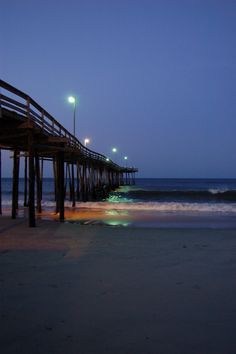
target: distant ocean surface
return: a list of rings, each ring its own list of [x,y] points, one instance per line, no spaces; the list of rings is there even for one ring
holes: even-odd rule
[[[236,227],[236,179],[136,179],[136,184],[132,186],[123,186],[115,191],[111,192],[108,198],[101,201],[77,202],[75,210],[71,208],[71,203],[67,198],[65,205],[71,212],[70,217],[73,221],[80,220],[86,220],[86,212],[98,211],[98,218],[101,222],[101,215],[105,215],[104,220],[108,219],[108,224],[112,225],[111,218],[114,225],[124,225],[128,224],[154,226],[168,226],[172,221],[173,226],[179,222],[179,227],[187,221],[187,225],[191,224],[212,225],[224,225]],[[55,205],[54,196],[54,188],[53,179],[45,178],[43,182],[43,201],[42,205],[45,210],[53,210]],[[8,178],[2,178],[2,206],[8,209],[11,205],[11,198],[12,180]],[[24,181],[20,178],[19,189],[19,205],[23,206],[24,190]],[[83,218],[81,219],[80,210],[83,210]],[[123,220],[126,222],[118,223]],[[93,221],[95,222],[94,214]]]

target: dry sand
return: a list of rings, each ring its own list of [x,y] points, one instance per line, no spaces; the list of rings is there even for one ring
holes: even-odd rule
[[[39,221],[37,229],[29,229],[23,219],[11,220],[5,217],[0,217],[0,354],[32,354],[59,353],[68,354],[110,353],[200,354],[210,353],[231,354],[236,353],[236,230],[206,230],[134,228],[121,228],[70,224],[48,221]]]

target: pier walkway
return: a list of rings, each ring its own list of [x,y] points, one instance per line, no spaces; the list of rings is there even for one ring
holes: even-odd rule
[[[43,161],[48,160],[53,162],[56,210],[59,214],[59,220],[64,221],[64,204],[66,193],[67,180],[69,185],[69,194],[73,207],[77,201],[84,201],[95,199],[124,184],[134,184],[136,168],[121,167],[105,156],[86,147],[35,101],[31,97],[2,80],[0,80],[0,177],[1,175],[1,149],[13,151],[12,196],[12,218],[16,218],[18,206],[19,172],[20,159],[22,158],[24,163],[24,206],[28,208],[29,224],[32,228],[36,225],[35,218],[35,208],[39,214],[42,210]],[[0,215],[2,211],[1,198],[1,177],[0,180]]]

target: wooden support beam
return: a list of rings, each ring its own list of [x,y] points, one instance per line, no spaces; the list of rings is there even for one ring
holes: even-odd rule
[[[71,167],[71,191],[72,207],[75,207],[75,185],[74,170],[74,165],[72,162]]]
[[[12,190],[12,219],[15,219],[16,217],[18,206],[18,194],[19,176],[19,160],[18,151],[16,150],[14,150],[13,163],[13,171]]]
[[[124,185],[124,173],[122,171],[122,185]]]
[[[1,152],[1,148],[0,150],[0,215],[2,215],[2,172],[1,174],[2,166]]]
[[[42,202],[43,187],[43,174],[44,170],[43,168],[44,164],[44,160],[45,159],[41,158],[41,165],[40,180],[40,197]]]
[[[90,195],[91,199],[94,199],[96,195],[95,190],[95,173],[94,166],[93,163],[90,167]]]
[[[78,161],[77,160],[76,167],[76,177],[77,181],[76,196],[77,201],[81,200],[80,199],[80,166]]]
[[[64,201],[65,197],[64,188],[64,154],[61,150],[57,155],[58,174],[58,193],[59,215],[59,219],[60,221],[64,221]]]
[[[84,197],[83,196],[84,192],[84,188],[83,173],[83,164],[81,164],[80,167],[79,171],[80,175],[80,181],[79,185],[80,191],[80,200],[82,201]]]
[[[65,171],[64,182],[64,188],[65,198],[66,200],[67,190],[67,184],[68,174],[67,163],[66,165]]]
[[[69,184],[69,200],[72,201],[72,183],[71,174],[70,165],[68,162],[66,166],[68,172]]]
[[[132,184],[135,185],[135,172],[131,173],[133,174],[133,180]]]
[[[36,178],[37,196],[37,212],[40,213],[42,212],[41,199],[41,194],[42,196],[41,189],[41,181],[40,164],[39,157],[37,152],[35,152],[35,174]]]
[[[109,190],[113,189],[112,188],[112,173],[109,169],[108,172],[108,180]]]
[[[31,130],[29,130],[28,137],[29,160],[29,225],[30,227],[34,227],[36,226],[35,217],[35,166],[34,162],[35,154],[34,147],[33,134]]]
[[[86,171],[87,167],[86,166],[86,162],[84,162],[83,165],[82,180],[83,181],[82,186],[82,199],[84,202],[87,201],[87,191],[86,176]]]
[[[58,177],[58,172],[57,159],[55,158],[53,158],[53,168],[54,184],[54,199],[56,203],[56,205],[55,212],[57,213],[59,212],[59,208],[58,193],[58,180],[57,175]]]
[[[28,199],[27,201],[28,195],[28,159],[26,155],[24,158],[24,207],[27,207],[28,205]]]

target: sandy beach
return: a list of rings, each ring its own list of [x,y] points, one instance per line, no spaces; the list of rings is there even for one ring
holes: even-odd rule
[[[38,221],[38,228],[29,229],[24,219],[11,220],[5,216],[0,219],[0,298],[1,310],[0,353],[5,354],[22,353],[26,354],[57,353],[83,354],[92,353],[170,353],[203,354],[207,353],[232,354],[236,352],[236,289],[235,285],[236,263],[236,230],[232,230],[132,228],[72,224],[47,221]]]

